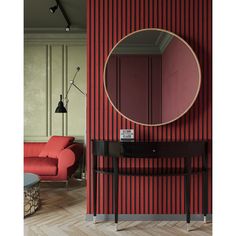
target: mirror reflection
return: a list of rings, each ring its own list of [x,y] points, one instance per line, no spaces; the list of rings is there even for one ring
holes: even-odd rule
[[[149,125],[162,125],[176,120],[188,111],[194,102],[198,94],[201,80],[200,67],[197,59],[191,47],[182,39],[173,33],[158,29],[148,29],[135,32],[122,39],[113,49],[109,55],[104,70],[104,85],[109,99],[115,109],[128,119],[140,124]]]

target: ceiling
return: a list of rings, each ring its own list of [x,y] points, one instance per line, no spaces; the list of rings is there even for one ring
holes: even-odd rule
[[[67,24],[59,8],[58,8],[53,15],[49,10],[50,6],[51,7],[57,4],[55,0],[24,0],[24,25],[25,31],[30,33],[39,32],[54,33],[56,32],[60,33],[65,32],[65,28]],[[66,13],[71,23],[71,27],[70,33],[77,32],[86,32],[86,0],[60,0],[62,6],[63,6]]]

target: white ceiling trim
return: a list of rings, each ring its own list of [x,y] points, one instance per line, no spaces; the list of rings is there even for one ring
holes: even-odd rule
[[[84,44],[82,45],[86,44],[86,38],[87,40],[86,33],[63,33],[56,33],[58,34],[52,33],[25,33],[24,36],[24,42],[27,43],[38,43],[47,44],[51,42],[52,43],[65,43]]]
[[[69,34],[76,33],[86,33],[86,30],[82,28],[76,27],[72,27],[71,25],[69,33],[68,31],[67,33],[65,29],[67,27],[62,27],[58,28],[60,27],[48,28],[50,27],[46,28],[41,27],[33,28],[24,28],[24,32],[27,33],[65,33]]]

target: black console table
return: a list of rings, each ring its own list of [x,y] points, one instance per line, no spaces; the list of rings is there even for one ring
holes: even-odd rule
[[[193,174],[203,173],[203,189],[202,193],[203,205],[204,222],[206,222],[207,208],[207,190],[208,192],[207,183],[207,141],[167,142],[124,142],[114,141],[92,140],[92,148],[93,164],[92,168],[93,178],[93,193],[94,215],[94,224],[96,221],[96,210],[97,178],[97,174],[101,173],[106,174],[113,174],[113,201],[116,229],[118,229],[118,175],[139,176],[175,176],[180,175],[185,176],[184,186],[185,192],[185,204],[187,228],[188,231],[190,220],[190,176]],[[184,158],[184,168],[177,173],[172,172],[169,170],[163,173],[157,169],[151,171],[143,168],[139,168],[139,171],[129,171],[131,169],[123,170],[118,167],[118,157],[137,158],[175,158],[180,157]],[[99,156],[102,156],[112,158],[113,162],[113,168],[97,168],[97,160]],[[202,168],[199,170],[194,170],[191,166],[192,158],[196,156],[202,156]]]

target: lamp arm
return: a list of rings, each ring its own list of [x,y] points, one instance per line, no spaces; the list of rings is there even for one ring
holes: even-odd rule
[[[70,83],[70,85],[67,91],[65,97],[66,102],[67,100],[68,94],[71,88],[74,83],[74,81],[78,72],[79,72],[79,71],[78,67],[77,70],[73,78]]]
[[[74,82],[70,84],[72,85],[80,91],[80,93],[82,93],[85,97],[86,95],[86,93],[82,91],[79,87],[74,84]]]

